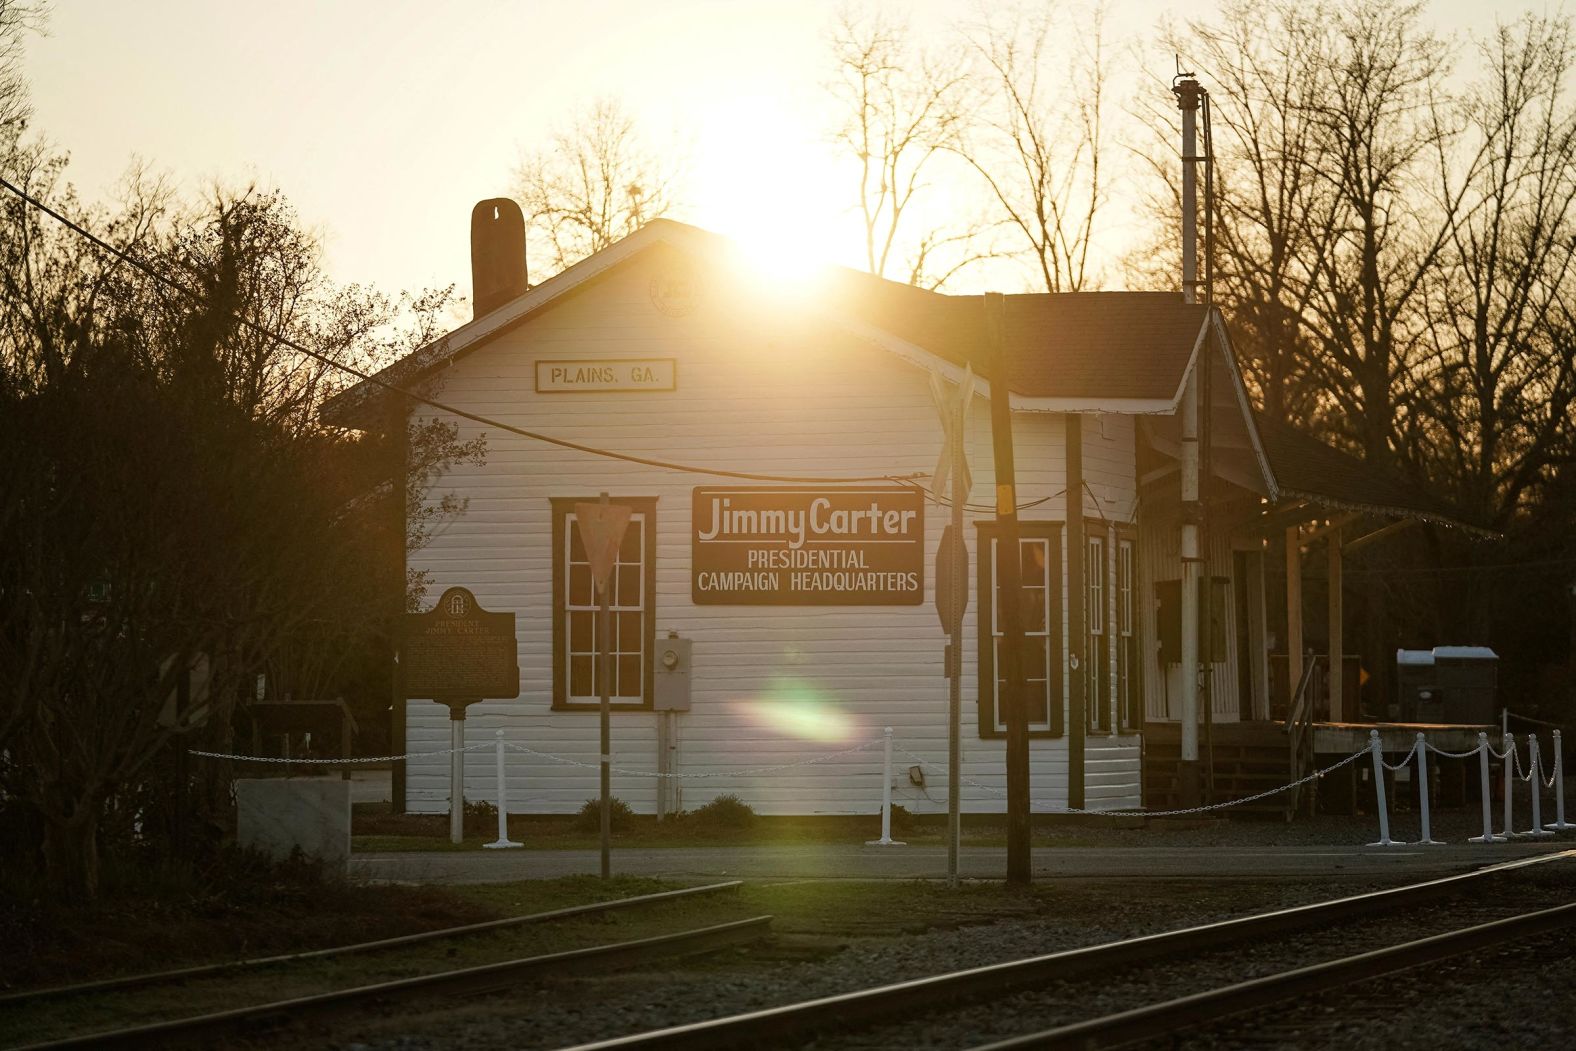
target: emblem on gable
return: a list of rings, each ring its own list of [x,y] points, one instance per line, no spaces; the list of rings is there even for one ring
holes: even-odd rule
[[[654,307],[663,315],[676,318],[691,315],[698,305],[700,293],[699,283],[694,273],[686,268],[666,271],[652,278],[649,287],[649,294]]]

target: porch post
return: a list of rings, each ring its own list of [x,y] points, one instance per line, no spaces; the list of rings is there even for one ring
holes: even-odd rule
[[[1087,596],[1084,566],[1086,551],[1083,488],[1081,415],[1069,413],[1063,415],[1065,460],[1066,558],[1068,655],[1068,807],[1083,810],[1085,803],[1085,755],[1087,720],[1086,662],[1088,658],[1086,612]],[[1050,704],[1060,705],[1061,697],[1051,697]]]
[[[1329,662],[1328,691],[1330,703],[1330,718],[1332,722],[1344,722],[1344,709],[1342,693],[1343,670],[1342,607],[1342,529],[1337,526],[1328,534],[1328,569],[1329,587],[1328,608],[1329,630]]]
[[[1248,603],[1248,652],[1244,657],[1249,663],[1252,717],[1256,720],[1266,720],[1270,718],[1269,709],[1267,655],[1265,642],[1267,631],[1267,615],[1264,588],[1264,554],[1262,549],[1249,552],[1244,560],[1247,571],[1246,587]]]
[[[1287,528],[1285,534],[1286,556],[1286,617],[1287,625],[1286,642],[1288,657],[1288,695],[1286,699],[1289,707],[1303,673],[1303,652],[1304,648],[1302,610],[1301,531],[1299,526],[1294,525]]]

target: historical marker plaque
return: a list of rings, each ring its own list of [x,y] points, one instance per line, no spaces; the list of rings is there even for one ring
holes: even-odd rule
[[[514,698],[520,692],[514,613],[482,610],[470,590],[456,586],[445,590],[433,610],[405,616],[401,644],[401,660],[406,696],[444,701]]]
[[[924,598],[924,506],[920,490],[893,486],[866,488],[762,487],[697,487],[693,494],[692,543],[692,599],[702,605],[802,605],[813,606],[918,605]]]

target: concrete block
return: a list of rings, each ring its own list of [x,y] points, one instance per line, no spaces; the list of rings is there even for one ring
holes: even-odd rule
[[[237,836],[240,846],[259,850],[276,859],[287,858],[296,847],[307,857],[319,860],[331,871],[343,873],[349,858],[351,829],[351,783],[340,779],[281,778],[273,779],[238,779],[235,783],[237,806]]]

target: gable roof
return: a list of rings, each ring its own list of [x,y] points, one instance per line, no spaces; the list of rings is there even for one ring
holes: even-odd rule
[[[1183,303],[1181,294],[1149,291],[1006,295],[1002,338],[1009,364],[1009,389],[1019,409],[1156,413],[1172,412],[1210,316],[1208,307]],[[659,219],[483,316],[464,325],[332,398],[322,411],[325,419],[344,426],[365,426],[377,416],[377,406],[388,386],[407,387],[439,366],[471,352],[524,321],[552,307],[643,252],[664,245],[720,263],[738,250],[727,238],[686,224]],[[813,308],[919,364],[971,365],[981,376],[988,375],[988,338],[983,295],[954,296],[917,288],[846,268],[831,267],[817,287]]]

